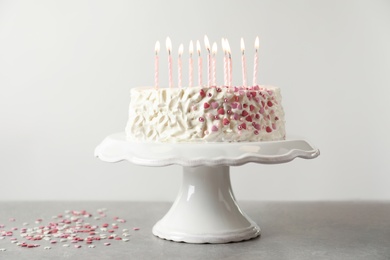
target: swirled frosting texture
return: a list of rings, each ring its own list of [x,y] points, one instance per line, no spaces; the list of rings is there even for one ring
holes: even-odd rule
[[[284,112],[282,107],[280,89],[275,87],[256,86],[252,87],[198,87],[176,88],[162,88],[158,89],[145,87],[131,88],[131,99],[129,111],[129,118],[126,128],[127,139],[131,141],[154,142],[206,142],[265,141],[281,140],[285,139],[285,129]]]

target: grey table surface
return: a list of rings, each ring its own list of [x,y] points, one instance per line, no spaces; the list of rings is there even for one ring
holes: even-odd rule
[[[152,235],[152,226],[170,209],[171,203],[165,202],[0,202],[0,225],[6,225],[0,230],[7,231],[17,227],[12,236],[4,236],[0,241],[0,247],[7,251],[0,251],[0,260],[15,259],[21,260],[26,259],[300,259],[390,259],[390,202],[240,202],[241,208],[256,222],[260,225],[262,232],[261,237],[244,242],[223,244],[190,244],[173,242],[160,239]],[[122,229],[129,229],[129,242],[107,239],[94,242],[96,248],[89,248],[85,243],[81,242],[82,248],[75,248],[71,242],[69,247],[63,247],[64,241],[53,244],[46,240],[36,241],[41,246],[34,248],[27,248],[11,243],[11,237],[20,242],[26,239],[20,236],[21,229],[45,225],[50,222],[57,222],[62,219],[52,217],[62,213],[66,217],[65,210],[89,211],[93,216],[83,221],[100,226],[103,222],[111,225],[117,222],[114,217],[125,219],[127,223],[118,223],[119,227],[113,231],[122,237]],[[107,208],[107,216],[99,219],[93,218],[98,215],[97,209]],[[34,222],[39,218],[44,219],[40,224]],[[111,242],[110,246],[104,246],[104,242]],[[51,246],[51,250],[44,250],[45,246]],[[140,227],[135,231],[133,227]]]

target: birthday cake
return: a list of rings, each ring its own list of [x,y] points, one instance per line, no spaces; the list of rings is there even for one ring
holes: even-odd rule
[[[205,141],[209,142],[260,141],[269,141],[285,139],[284,112],[281,103],[280,89],[275,87],[256,87],[198,87],[176,88],[132,88],[131,93],[129,119],[126,129],[128,140],[133,141],[172,142],[200,142]]]
[[[216,86],[212,83],[208,86],[199,86],[159,88],[156,77],[156,87],[138,87],[131,89],[131,98],[129,112],[129,118],[126,128],[126,133],[128,141],[151,142],[248,142],[285,140],[285,126],[284,113],[281,101],[280,89],[276,87],[264,86],[231,86],[231,70],[230,73],[230,80],[225,81],[225,86]],[[179,77],[181,77],[181,73],[179,68]],[[179,85],[182,80],[179,78]],[[225,78],[229,79],[229,74]]]

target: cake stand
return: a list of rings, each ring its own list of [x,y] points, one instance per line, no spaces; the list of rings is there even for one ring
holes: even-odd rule
[[[138,165],[162,167],[175,164],[183,166],[183,178],[181,188],[175,201],[170,209],[163,218],[154,225],[153,234],[161,238],[178,242],[197,243],[216,243],[239,242],[260,236],[260,227],[246,215],[240,208],[235,198],[231,187],[229,167],[242,165],[249,162],[265,164],[276,164],[288,162],[298,157],[308,159],[316,158],[321,152],[303,140],[291,140],[268,142],[211,143],[173,143],[169,144],[157,143],[135,143],[126,141],[125,133],[119,133],[107,136],[95,150],[95,156],[106,162],[117,162],[125,160]]]

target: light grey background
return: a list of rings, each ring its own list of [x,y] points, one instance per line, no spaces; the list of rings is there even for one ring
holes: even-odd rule
[[[288,133],[303,136],[321,149],[322,155],[314,160],[296,160],[288,164],[267,166],[252,164],[231,168],[233,187],[238,200],[390,200],[389,134],[390,130],[390,1],[159,1],[0,1],[0,200],[173,200],[179,188],[181,177],[181,167],[147,168],[124,162],[116,164],[105,163],[93,157],[94,148],[109,134],[123,131],[126,123],[130,88],[137,86],[152,85],[154,81],[153,62],[155,41],[159,39],[162,43],[161,64],[161,83],[167,84],[165,41],[166,35],[172,38],[175,58],[180,42],[187,47],[190,40],[202,39],[206,33],[212,42],[227,36],[233,51],[235,84],[241,83],[239,40],[243,36],[247,45],[249,76],[252,68],[251,47],[256,36],[260,36],[260,82],[281,87],[286,115]],[[222,57],[219,51],[219,82],[222,83]]]

